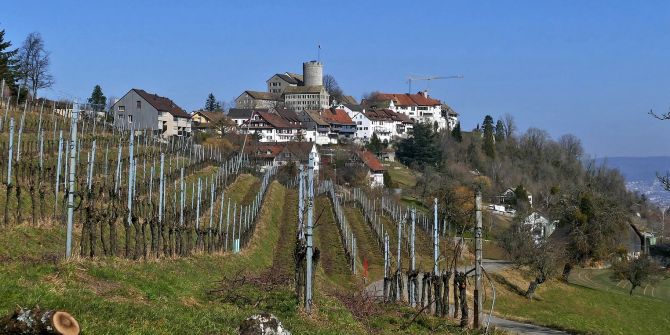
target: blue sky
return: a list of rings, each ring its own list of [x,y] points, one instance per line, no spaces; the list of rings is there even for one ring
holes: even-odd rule
[[[270,74],[287,71],[301,72],[301,62],[316,58],[319,43],[326,73],[334,75],[345,92],[358,98],[367,91],[407,92],[407,75],[465,75],[465,79],[417,83],[413,89],[429,89],[431,95],[445,101],[461,114],[463,128],[471,129],[488,114],[496,118],[506,113],[514,115],[521,130],[534,126],[548,130],[554,138],[569,132],[581,138],[588,153],[595,156],[631,156],[670,155],[670,121],[658,122],[645,115],[651,109],[666,113],[670,107],[670,1],[267,1],[43,1],[30,7],[19,1],[4,1],[0,13],[0,28],[16,46],[32,31],[41,32],[52,55],[52,70],[57,84],[41,93],[50,97],[88,97],[94,85],[100,83],[106,96],[121,96],[133,86],[167,96],[189,111],[201,107],[209,91],[228,102],[245,90],[263,90]]]

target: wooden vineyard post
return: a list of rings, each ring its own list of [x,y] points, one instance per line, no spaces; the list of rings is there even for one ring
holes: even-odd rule
[[[75,171],[76,173],[77,133],[77,120],[79,112],[79,105],[75,102],[73,106],[71,125],[71,138],[69,146],[70,160],[70,165],[68,173],[69,190],[68,191],[67,218],[66,247],[66,259],[71,257],[72,238],[74,213],[74,196],[76,189],[76,179]]]

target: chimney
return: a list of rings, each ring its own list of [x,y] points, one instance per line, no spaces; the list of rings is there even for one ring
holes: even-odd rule
[[[419,94],[426,98],[428,98],[428,91],[426,90],[422,90],[424,91],[420,91]]]

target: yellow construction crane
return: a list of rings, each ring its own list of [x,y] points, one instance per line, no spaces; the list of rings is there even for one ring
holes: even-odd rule
[[[407,81],[409,85],[409,88],[408,93],[412,94],[412,81],[417,81],[421,80],[430,81],[434,80],[451,79],[462,79],[464,75],[443,76],[419,76],[409,75]]]

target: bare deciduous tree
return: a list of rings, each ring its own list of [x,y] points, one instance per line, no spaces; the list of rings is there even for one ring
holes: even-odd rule
[[[325,89],[329,94],[331,99],[331,103],[334,100],[340,101],[342,100],[343,92],[333,75],[327,74],[323,76],[323,85]]]
[[[18,60],[19,58],[19,72],[23,79],[23,85],[29,88],[32,95],[35,97],[37,90],[53,86],[54,80],[49,71],[50,59],[50,53],[44,49],[44,42],[40,33],[34,32],[28,35],[19,51]]]
[[[516,130],[516,124],[514,119],[512,115],[508,114],[505,114],[502,120],[504,125],[505,133],[505,138],[511,138],[514,134]]]

